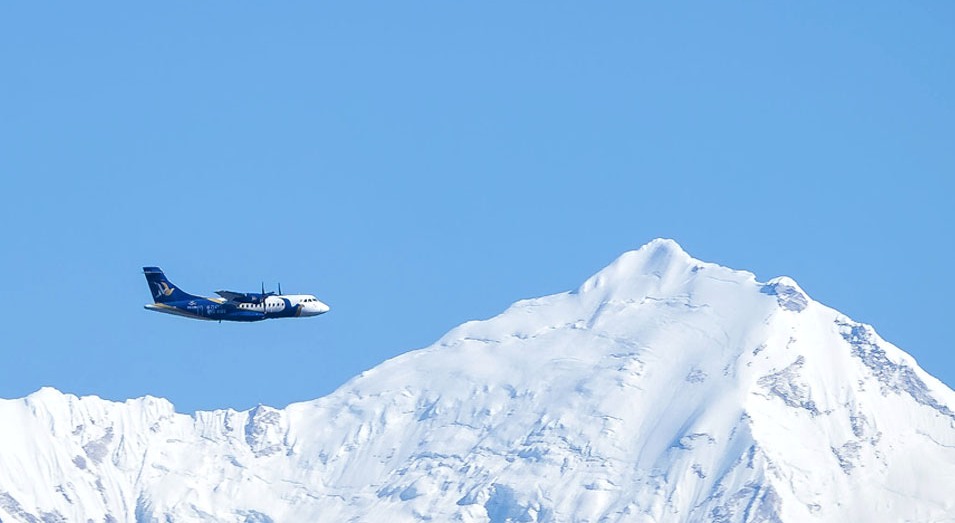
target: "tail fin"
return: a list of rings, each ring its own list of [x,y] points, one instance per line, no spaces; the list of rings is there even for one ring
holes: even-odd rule
[[[194,299],[197,297],[184,292],[169,281],[165,276],[162,270],[157,267],[143,267],[144,273],[155,303],[163,303]]]

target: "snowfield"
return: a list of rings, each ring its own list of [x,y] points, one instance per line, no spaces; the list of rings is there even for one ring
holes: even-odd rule
[[[0,520],[4,522],[318,522],[824,522],[955,522],[955,392],[921,370],[910,356],[880,338],[874,330],[812,300],[789,277],[759,283],[753,275],[693,259],[671,240],[656,240],[636,251],[628,252],[573,291],[519,302],[495,318],[457,326],[431,347],[401,355],[361,374],[328,396],[278,410],[263,406],[244,412],[227,410],[181,415],[164,399],[146,397],[120,403],[68,395],[47,387],[23,399],[0,400]]]

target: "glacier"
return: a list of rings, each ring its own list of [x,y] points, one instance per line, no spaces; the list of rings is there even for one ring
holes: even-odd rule
[[[783,277],[760,283],[753,274],[693,259],[673,241],[660,239],[623,255],[573,291],[517,302],[495,318],[458,325],[430,347],[403,354],[359,375],[328,396],[278,409],[262,406],[247,411],[221,410],[180,415],[165,399],[146,397],[120,402],[74,396],[46,387],[22,399],[0,399],[0,521],[5,522],[370,522],[453,521],[471,523],[542,522],[668,522],[955,521],[955,392],[922,370],[911,356],[881,338],[873,329],[811,299],[792,279]]]

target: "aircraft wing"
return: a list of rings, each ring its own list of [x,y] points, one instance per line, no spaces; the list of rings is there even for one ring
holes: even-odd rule
[[[231,301],[239,301],[248,297],[246,293],[235,292],[231,291],[220,290],[215,292],[216,294],[225,299]]]

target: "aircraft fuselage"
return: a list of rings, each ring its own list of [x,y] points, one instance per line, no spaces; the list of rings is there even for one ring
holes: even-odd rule
[[[316,316],[330,310],[327,306],[310,295],[284,295],[265,298],[264,303],[256,304],[246,303],[232,304],[216,298],[201,298],[182,301],[148,304],[144,306],[146,309],[198,319],[217,321],[239,321],[244,322],[259,321],[267,319]]]

